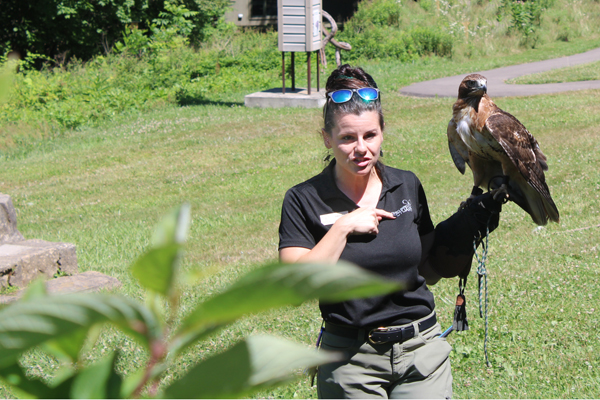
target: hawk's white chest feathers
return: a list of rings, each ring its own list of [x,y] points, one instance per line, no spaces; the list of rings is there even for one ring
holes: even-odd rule
[[[481,132],[477,130],[475,121],[473,121],[474,111],[469,108],[465,108],[460,112],[456,121],[456,129],[461,139],[470,151],[484,158],[496,158],[491,154],[489,152],[490,148],[493,148],[497,146],[496,141],[486,132]]]

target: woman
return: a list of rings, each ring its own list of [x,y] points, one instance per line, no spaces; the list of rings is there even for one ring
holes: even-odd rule
[[[451,347],[445,340],[439,337],[441,331],[434,312],[434,299],[426,284],[435,284],[441,277],[451,277],[468,273],[473,255],[473,240],[482,237],[491,218],[491,231],[496,226],[501,205],[487,194],[476,197],[458,212],[435,228],[431,220],[424,191],[417,177],[411,172],[384,166],[380,161],[384,124],[379,91],[373,78],[361,69],[343,65],[334,71],[327,81],[322,134],[325,147],[332,150],[334,158],[322,173],[294,187],[287,192],[283,203],[280,236],[279,254],[282,262],[336,262],[343,259],[380,274],[386,278],[405,282],[407,289],[390,295],[319,305],[325,322],[322,349],[344,351],[348,357],[345,361],[320,367],[317,376],[319,398],[449,398],[452,394],[452,379],[448,357]]]

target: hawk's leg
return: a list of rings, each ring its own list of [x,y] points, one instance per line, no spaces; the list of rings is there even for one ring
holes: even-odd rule
[[[479,195],[483,194],[483,190],[481,189],[477,186],[473,186],[471,194],[465,201],[461,202],[460,207],[459,205],[459,210],[468,207],[473,199]]]
[[[492,193],[494,200],[504,203],[508,201],[509,197],[508,188],[509,176],[498,176],[491,179],[488,185],[488,190]],[[490,189],[493,187],[495,189]]]

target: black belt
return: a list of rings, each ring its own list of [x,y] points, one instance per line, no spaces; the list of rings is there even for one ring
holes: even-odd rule
[[[371,342],[373,344],[381,344],[391,342],[401,343],[411,338],[415,337],[415,328],[413,324],[395,327],[360,328],[338,325],[325,322],[325,331],[334,335]],[[434,326],[437,322],[435,314],[430,317],[417,323],[418,331],[422,332]]]

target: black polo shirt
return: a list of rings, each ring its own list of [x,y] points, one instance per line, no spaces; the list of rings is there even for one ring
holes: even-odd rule
[[[360,327],[404,324],[429,315],[434,309],[434,300],[423,279],[418,273],[418,266],[421,260],[421,242],[420,237],[434,230],[422,185],[414,173],[385,166],[379,162],[378,168],[382,177],[382,190],[377,208],[394,213],[397,219],[383,219],[378,226],[379,235],[350,235],[340,258],[391,279],[401,281],[408,285],[406,290],[387,295],[332,304],[319,303],[324,320],[329,322]],[[338,189],[334,179],[335,159],[320,174],[288,190],[284,199],[279,234],[280,240],[279,249],[287,247],[300,247],[312,249],[328,231],[339,215],[355,210],[358,206]]]

